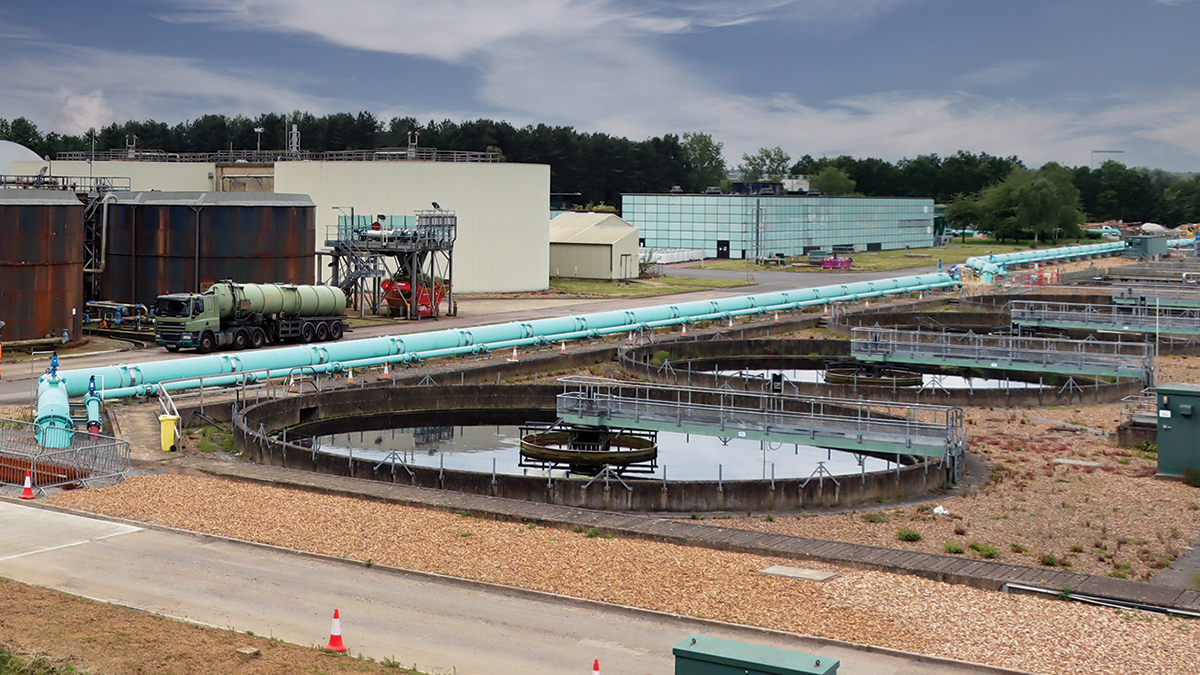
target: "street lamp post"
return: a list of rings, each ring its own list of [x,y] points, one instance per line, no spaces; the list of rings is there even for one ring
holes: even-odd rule
[[[261,135],[266,130],[262,127],[256,127],[252,130],[256,133],[257,138],[256,141],[256,153],[261,151]]]

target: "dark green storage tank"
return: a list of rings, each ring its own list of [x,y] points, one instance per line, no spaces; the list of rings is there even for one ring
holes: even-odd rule
[[[1170,476],[1183,476],[1185,468],[1200,472],[1200,432],[1200,384],[1182,383],[1161,384],[1156,388],[1158,403],[1157,435],[1158,453],[1158,474]]]
[[[673,649],[676,675],[836,675],[841,662],[836,659],[715,638],[693,635]]]

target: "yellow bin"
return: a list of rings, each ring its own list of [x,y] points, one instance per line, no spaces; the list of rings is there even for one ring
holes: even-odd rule
[[[162,451],[169,452],[176,450],[176,423],[180,418],[174,415],[164,415],[159,416],[161,431],[161,443]]]

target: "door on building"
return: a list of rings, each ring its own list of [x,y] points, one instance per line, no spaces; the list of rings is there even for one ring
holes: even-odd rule
[[[717,240],[717,253],[716,257],[719,259],[728,259],[730,256],[730,240]]]

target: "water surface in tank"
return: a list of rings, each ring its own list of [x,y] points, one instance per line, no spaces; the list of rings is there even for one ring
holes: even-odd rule
[[[629,474],[643,479],[662,480],[665,471],[668,480],[743,480],[771,479],[773,469],[775,479],[810,477],[821,466],[831,474],[841,476],[896,468],[892,462],[845,452],[789,443],[775,443],[735,438],[723,440],[715,437],[659,432],[658,437],[659,454],[654,467],[645,467],[646,473]],[[316,441],[319,452],[369,461],[403,462],[428,467],[489,473],[494,469],[498,474],[544,476],[544,469],[520,466],[520,432],[518,426],[457,426],[390,429],[346,433],[319,437]],[[564,475],[565,471],[555,470],[554,476]]]

